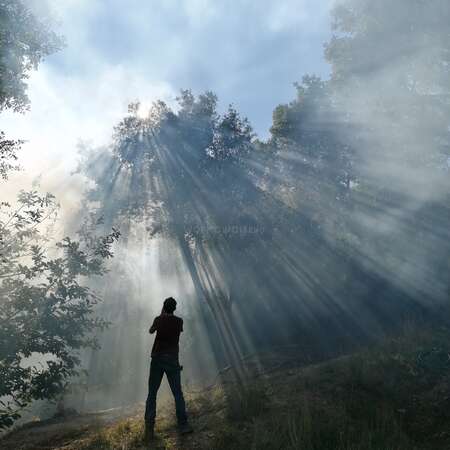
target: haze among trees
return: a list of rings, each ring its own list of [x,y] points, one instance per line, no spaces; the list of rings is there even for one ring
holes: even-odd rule
[[[33,189],[29,191],[22,190],[13,205],[3,200],[0,205],[0,429],[11,426],[31,402],[40,399],[55,399],[63,392],[68,380],[79,374],[79,349],[97,346],[97,341],[92,331],[105,328],[106,322],[92,314],[99,299],[86,283],[87,279],[105,274],[105,260],[113,256],[112,245],[121,234],[116,230],[106,235],[96,235],[95,223],[85,222],[76,240],[68,236],[57,242],[53,234],[59,207],[54,196],[48,193],[42,194]],[[11,108],[18,112],[25,112],[29,104],[26,92],[26,83],[30,70],[35,69],[44,57],[61,47],[62,40],[51,31],[20,2],[8,0],[0,3],[0,110]],[[10,171],[19,169],[17,162],[22,141],[8,139],[4,132],[0,130],[0,174],[5,184]]]
[[[78,172],[87,178],[82,208],[86,216],[78,236],[55,242],[50,225],[58,208],[53,195],[22,191],[15,205],[2,203],[0,225],[0,396],[0,427],[10,426],[27,404],[36,399],[54,398],[62,392],[66,381],[75,379],[83,358],[92,384],[120,382],[113,389],[136,401],[129,392],[136,376],[135,363],[140,345],[137,329],[145,328],[148,313],[133,315],[133,298],[145,295],[147,271],[157,270],[167,279],[184,279],[186,298],[196,299],[189,320],[192,338],[186,353],[199,359],[192,376],[209,378],[220,368],[231,367],[238,380],[247,377],[243,357],[275,347],[297,344],[307,348],[312,357],[325,358],[396,331],[405,318],[439,315],[449,304],[450,211],[449,158],[450,9],[444,1],[399,0],[395,1],[343,0],[332,10],[333,36],[324,48],[331,70],[329,80],[306,74],[294,85],[292,102],[274,107],[270,136],[264,140],[257,137],[250,123],[233,105],[220,114],[217,95],[209,91],[198,94],[183,88],[173,107],[158,99],[144,114],[139,102],[131,103],[125,116],[115,127],[110,145],[99,149],[84,145]],[[0,2],[0,106],[21,111],[27,109],[26,78],[45,56],[61,48],[63,41],[17,0]],[[0,172],[6,184],[8,173],[17,167],[20,144],[1,132]],[[126,346],[134,352],[114,352],[113,329],[100,334],[111,320],[127,331]],[[100,360],[97,353],[78,351],[101,344],[106,358]],[[147,250],[159,248],[150,268],[147,264]],[[128,261],[141,261],[140,269],[129,269]],[[43,366],[32,363],[37,354],[46,361]],[[101,304],[91,288],[96,287],[104,300]],[[120,359],[121,363],[111,372],[111,364]],[[114,252],[118,257],[104,265]]]

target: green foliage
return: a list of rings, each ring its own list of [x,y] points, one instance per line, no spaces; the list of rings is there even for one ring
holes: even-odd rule
[[[17,154],[23,141],[6,139],[4,132],[0,131],[0,177],[4,180],[6,180],[10,171],[14,170],[18,170],[19,166],[15,163],[18,159]]]
[[[347,107],[342,107],[342,113],[350,116],[350,120],[358,120],[358,115],[370,118],[360,120],[365,129],[357,131],[370,137],[365,146],[370,146],[371,140],[383,133],[383,138],[376,146],[388,145],[388,149],[381,149],[378,156],[385,159],[384,164],[401,164],[407,167],[445,167],[448,156],[450,106],[448,100],[448,84],[450,80],[450,45],[448,41],[450,10],[448,3],[442,0],[434,0],[426,3],[420,0],[400,0],[393,5],[387,0],[374,3],[368,0],[344,0],[333,9],[334,36],[326,46],[325,56],[332,66],[331,85],[342,105],[351,101],[353,112]]]
[[[286,173],[286,183],[293,183],[297,182],[302,183],[302,179],[312,175],[315,179],[308,182],[308,189],[315,189],[319,183],[323,186],[318,188],[323,196],[332,195],[342,197],[342,191],[348,192],[352,183],[356,182],[356,174],[354,170],[354,152],[348,144],[341,142],[340,135],[345,131],[345,124],[337,121],[339,113],[334,103],[333,92],[328,83],[315,76],[304,76],[301,83],[295,83],[297,98],[288,105],[280,105],[274,110],[271,130],[272,140],[280,152],[288,150],[292,152],[296,157],[293,164],[295,174]]]
[[[19,195],[16,210],[6,203],[1,204],[0,234],[0,331],[0,429],[9,426],[20,416],[20,411],[35,399],[52,399],[62,392],[68,379],[78,374],[78,350],[88,347],[96,348],[97,342],[93,332],[103,329],[107,325],[105,321],[94,316],[93,311],[99,299],[88,287],[87,279],[105,274],[104,260],[113,256],[112,246],[121,234],[116,230],[105,236],[95,236],[88,222],[83,228],[80,242],[67,237],[53,245],[48,235],[52,230],[51,226],[56,218],[58,207],[53,196],[49,194],[42,196],[35,191],[23,192]]]
[[[0,5],[0,112],[5,109],[12,109],[17,112],[23,112],[29,105],[29,100],[26,93],[27,87],[26,81],[32,70],[36,69],[45,56],[50,55],[62,47],[62,39],[50,30],[48,21],[40,20],[34,15],[23,0],[1,0]],[[7,139],[4,132],[0,130],[0,177],[6,180],[8,172],[19,168],[16,163],[17,155],[23,141]]]
[[[250,124],[247,118],[241,118],[239,114],[231,105],[228,110],[217,122],[213,135],[211,144],[207,147],[206,152],[212,159],[221,161],[228,160],[234,160],[242,157],[251,150],[251,146],[254,135]]]
[[[339,255],[338,263],[331,266],[334,280],[341,279],[340,283],[329,282],[328,292],[352,310],[351,302],[369,305],[368,318],[379,320],[382,327],[397,315],[387,305],[408,309],[407,302],[413,298],[416,304],[448,301],[449,284],[448,265],[449,242],[441,232],[449,228],[449,212],[448,163],[450,155],[450,106],[448,94],[450,75],[448,34],[450,11],[449,3],[444,1],[401,0],[397,2],[361,0],[344,0],[336,3],[333,11],[334,35],[325,48],[325,55],[331,66],[331,77],[326,82],[310,75],[297,85],[297,96],[290,104],[280,105],[274,110],[270,143],[273,154],[266,157],[266,165],[272,176],[266,176],[267,190],[286,204],[314,220],[311,224],[327,241],[332,253]],[[315,274],[324,281],[326,272],[323,268]],[[382,298],[377,297],[380,287],[383,291]]]
[[[335,34],[326,47],[325,55],[333,66],[333,79],[346,81],[351,77],[355,77],[354,81],[375,74],[387,66],[404,66],[408,72],[396,72],[390,82],[399,89],[406,88],[424,92],[432,81],[445,82],[449,75],[449,57],[448,49],[450,45],[447,38],[450,9],[448,3],[443,0],[433,0],[426,2],[419,0],[400,0],[394,5],[387,0],[381,0],[375,3],[368,0],[345,0],[338,3],[333,10],[333,27]],[[440,76],[436,77],[431,75],[437,71]]]
[[[23,111],[30,104],[26,92],[27,86],[26,82],[31,70],[36,69],[43,58],[60,49],[62,45],[62,39],[50,30],[48,21],[38,19],[23,0],[2,0],[0,4],[0,109],[11,108],[16,111]]]
[[[276,108],[273,115],[273,123],[270,131],[274,138],[289,138],[297,141],[306,140],[307,135],[312,133],[317,134],[319,130],[318,127],[325,127],[325,121],[321,121],[320,112],[324,113],[331,107],[330,96],[330,92],[326,83],[316,76],[304,76],[301,84],[296,82],[294,85],[297,91],[297,99],[293,101],[288,105],[281,105]]]
[[[226,208],[236,212],[245,210],[244,204],[256,189],[246,178],[247,172],[244,160],[252,148],[253,131],[247,119],[242,117],[231,106],[225,114],[219,115],[216,110],[217,97],[209,91],[196,97],[188,90],[182,90],[178,98],[179,108],[177,112],[172,111],[163,101],[154,103],[147,117],[140,117],[137,113],[139,105],[130,105],[129,114],[115,127],[112,154],[106,156],[106,166],[117,173],[117,179],[122,177],[130,180],[130,189],[133,193],[133,198],[130,202],[129,192],[118,189],[114,179],[111,183],[109,173],[102,172],[92,174],[97,186],[89,195],[88,200],[99,201],[111,220],[129,217],[148,223],[148,230],[151,235],[164,234],[187,245],[195,240],[199,242],[210,239],[212,234],[218,237],[226,226],[239,224],[240,217],[233,216],[234,220],[230,225],[229,214],[223,214]],[[243,181],[247,183],[247,192],[239,184]],[[199,210],[198,202],[205,204]],[[206,201],[205,196],[209,196],[211,201]],[[111,194],[115,201],[110,202]]]

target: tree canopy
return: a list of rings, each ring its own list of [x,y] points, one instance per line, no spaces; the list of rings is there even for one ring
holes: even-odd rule
[[[77,241],[67,236],[58,242],[51,225],[56,219],[58,205],[52,193],[43,195],[34,190],[21,191],[14,205],[3,200],[0,204],[0,429],[11,426],[29,404],[38,399],[52,399],[61,394],[68,381],[79,373],[80,360],[79,353],[81,349],[98,345],[94,332],[103,329],[108,323],[93,314],[95,306],[100,299],[88,285],[89,278],[103,275],[106,270],[105,261],[113,256],[112,247],[121,234],[115,228],[108,234],[97,234],[98,224],[86,222]],[[26,81],[32,70],[36,69],[43,58],[61,47],[63,41],[49,27],[49,23],[36,17],[23,1],[17,0],[0,1],[0,112],[6,108],[23,113],[29,105]],[[9,172],[17,169],[18,151],[23,141],[7,139],[4,132],[0,130],[0,176],[5,183]]]
[[[22,0],[2,0],[0,7],[0,110],[10,108],[16,111],[23,111],[29,106],[29,100],[26,92],[27,88],[26,81],[30,75],[31,71],[37,68],[40,62],[47,56],[61,48],[63,41],[50,27],[49,19],[38,18]]]
[[[23,409],[35,399],[53,399],[63,391],[67,381],[79,373],[79,350],[88,347],[96,347],[97,341],[93,332],[104,328],[108,323],[92,314],[99,299],[86,283],[86,279],[103,275],[106,269],[104,261],[113,256],[112,245],[119,236],[117,229],[107,236],[94,235],[95,227],[88,223],[83,227],[79,241],[67,237],[55,243],[51,227],[45,232],[58,210],[54,197],[49,194],[42,196],[35,191],[20,193],[15,210],[9,203],[1,203],[0,211],[0,428],[8,427],[20,416]]]

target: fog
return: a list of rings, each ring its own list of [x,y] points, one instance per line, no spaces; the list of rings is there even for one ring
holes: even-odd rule
[[[234,2],[232,11],[223,1],[150,2],[132,1],[125,10],[120,2],[52,1],[32,3],[38,14],[51,14],[67,47],[46,59],[28,81],[31,110],[21,115],[8,111],[1,114],[1,128],[13,138],[27,139],[19,156],[23,171],[11,175],[2,188],[2,200],[12,200],[17,192],[38,180],[42,190],[52,192],[62,204],[58,234],[74,234],[89,213],[100,222],[104,233],[114,226],[122,232],[105,275],[90,283],[102,299],[94,313],[110,322],[110,327],[98,334],[100,349],[81,351],[81,359],[88,375],[73,381],[75,392],[67,401],[81,411],[138,403],[145,395],[152,338],[147,332],[165,297],[174,296],[185,325],[179,346],[187,390],[214,383],[221,372],[240,378],[293,358],[315,362],[342,353],[396,331],[404,319],[432,314],[449,300],[450,100],[448,93],[450,4],[436,0],[431,4],[363,0],[331,1]],[[302,81],[303,75],[319,75]]]

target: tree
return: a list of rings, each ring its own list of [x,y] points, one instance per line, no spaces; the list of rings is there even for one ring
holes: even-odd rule
[[[448,180],[448,163],[450,155],[450,103],[448,89],[450,78],[450,4],[443,0],[403,0],[395,1],[345,0],[338,3],[333,11],[334,36],[326,46],[325,55],[332,68],[330,86],[344,123],[351,125],[348,132],[342,133],[342,139],[356,151],[359,163],[359,183],[352,195],[355,217],[360,218],[348,224],[361,245],[353,250],[359,254],[360,264],[366,264],[411,298],[421,302],[448,301],[448,262],[449,244],[444,231],[449,229],[448,199],[450,190]]]
[[[162,102],[155,102],[147,117],[137,116],[135,106],[130,107],[130,113],[115,128],[114,141],[110,152],[93,153],[83,166],[94,179],[96,185],[86,200],[100,204],[99,211],[110,225],[119,225],[124,236],[134,236],[145,225],[146,235],[138,237],[145,241],[147,236],[169,241],[178,251],[189,274],[204,313],[211,318],[207,321],[210,333],[217,336],[213,341],[221,360],[236,361],[242,351],[231,315],[232,302],[245,295],[245,274],[232,262],[239,259],[240,266],[245,267],[245,260],[255,259],[250,250],[264,239],[270,239],[270,227],[261,214],[265,194],[252,182],[250,162],[254,136],[250,123],[231,106],[222,116],[216,112],[217,97],[209,92],[195,97],[187,89],[178,96],[179,109],[175,112]]]
[[[95,306],[100,299],[87,285],[87,279],[105,274],[105,261],[113,256],[112,246],[121,234],[116,230],[105,236],[95,235],[95,224],[86,222],[82,228],[79,242],[67,237],[54,244],[48,234],[54,230],[49,229],[47,234],[42,228],[50,224],[59,209],[52,194],[41,196],[36,191],[20,193],[17,206],[14,210],[8,203],[2,202],[0,211],[0,429],[11,426],[28,404],[37,399],[53,399],[62,392],[68,381],[78,374],[79,361],[78,350],[88,347],[96,347],[97,341],[94,332],[102,329],[108,324],[93,314]]]
[[[16,162],[18,158],[17,153],[23,141],[19,140],[14,140],[6,139],[4,132],[0,131],[0,177],[4,180],[6,180],[10,171],[14,170],[18,170],[18,166]]]
[[[23,112],[29,107],[29,99],[26,92],[28,79],[32,70],[36,69],[42,60],[62,47],[63,39],[50,29],[49,20],[38,19],[22,0],[1,0],[0,5],[0,112],[6,109],[11,109],[16,112]],[[19,166],[15,163],[22,141],[7,139],[4,132],[0,130],[0,175],[4,180],[10,170],[18,170]]]
[[[325,55],[332,67],[331,84],[341,113],[348,121],[360,125],[360,130],[356,130],[366,141],[361,143],[372,152],[365,157],[370,163],[374,157],[382,160],[377,175],[377,185],[385,176],[384,186],[391,187],[399,180],[399,170],[390,171],[395,176],[389,177],[388,164],[396,169],[400,166],[412,171],[418,167],[444,167],[449,156],[450,133],[448,126],[450,114],[448,87],[450,80],[450,44],[448,39],[450,15],[450,4],[442,0],[434,0],[430,2],[401,0],[392,5],[388,0],[373,2],[366,0],[344,0],[333,9],[333,27],[335,34],[326,46]]]
[[[99,224],[85,223],[77,240],[67,237],[56,243],[51,229],[42,229],[55,219],[58,207],[52,194],[41,195],[36,191],[27,192],[21,191],[15,208],[7,202],[0,203],[0,429],[11,426],[28,404],[37,399],[53,399],[62,392],[68,381],[79,373],[79,351],[84,348],[98,346],[94,332],[102,329],[108,324],[93,313],[100,298],[89,288],[89,280],[104,274],[106,270],[105,261],[113,256],[112,247],[120,233],[114,229],[108,234],[101,236],[96,233]],[[59,49],[64,41],[49,28],[49,21],[37,18],[22,0],[5,0],[0,2],[0,110],[9,109],[23,113],[29,105],[26,82],[32,70],[37,68],[43,58]],[[19,168],[15,163],[22,141],[8,139],[0,130],[0,176],[6,181],[9,171]]]
[[[354,151],[351,145],[341,138],[347,126],[340,117],[335,105],[333,94],[330,84],[315,76],[304,76],[301,83],[295,83],[297,98],[287,105],[280,105],[274,109],[269,145],[274,149],[272,165],[273,175],[278,181],[274,187],[274,192],[289,205],[302,211],[311,218],[315,225],[334,237],[345,219],[351,187],[357,182]]]
[[[395,1],[343,0],[338,3],[333,12],[335,35],[327,45],[325,54],[331,65],[331,78],[327,81],[308,76],[297,86],[297,98],[288,104],[278,106],[274,112],[270,140],[261,146],[265,161],[264,185],[270,193],[311,219],[311,227],[324,238],[317,241],[322,250],[311,252],[303,267],[308,266],[309,279],[321,279],[321,286],[313,286],[316,300],[326,301],[331,315],[357,329],[360,323],[375,323],[382,328],[394,323],[406,312],[413,314],[418,305],[448,300],[448,262],[449,244],[444,231],[449,228],[448,200],[449,196],[448,179],[450,104],[448,93],[449,65],[449,45],[448,41],[450,6],[447,1]],[[302,241],[292,238],[288,244],[301,255]],[[356,323],[341,307],[367,318]],[[314,242],[314,234],[303,233],[303,244]]]
[[[15,111],[23,111],[29,106],[29,100],[26,93],[27,86],[26,82],[32,70],[37,68],[40,62],[47,56],[61,48],[63,41],[50,27],[49,21],[44,19],[38,19],[22,0],[2,0],[0,5],[0,111],[9,107]]]

